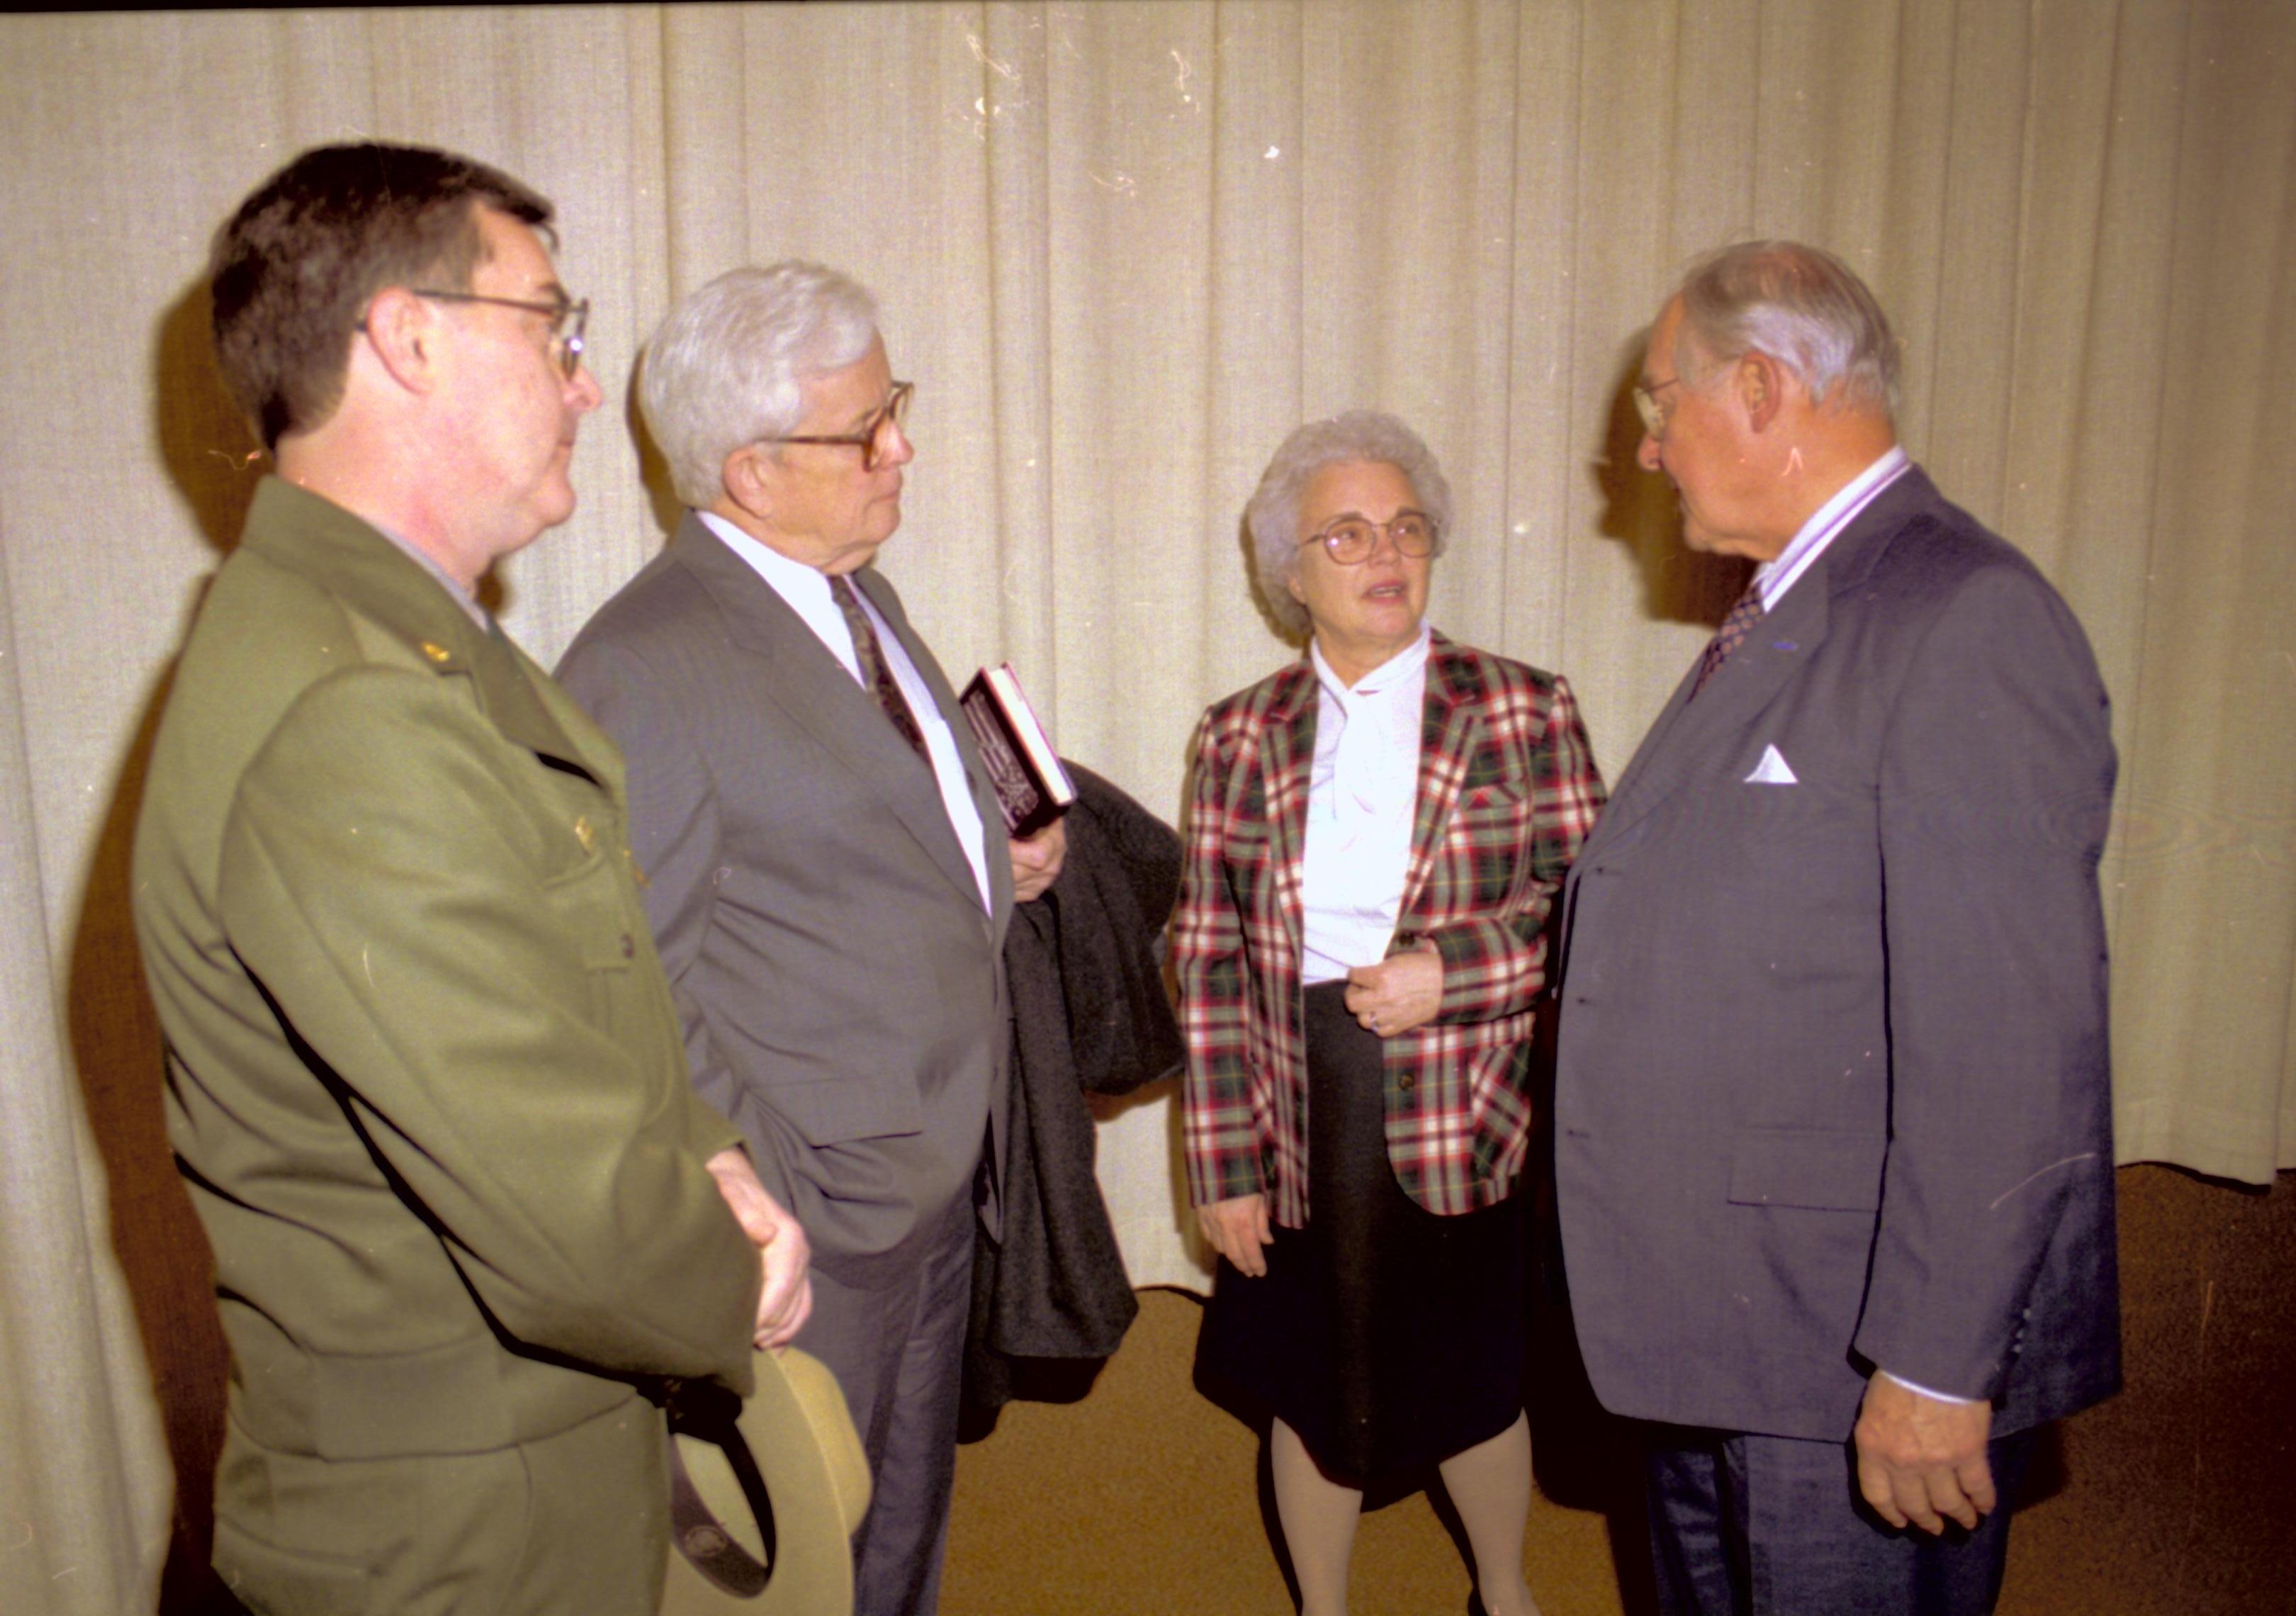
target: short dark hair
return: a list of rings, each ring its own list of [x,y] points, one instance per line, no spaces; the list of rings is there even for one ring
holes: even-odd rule
[[[483,249],[476,209],[488,207],[548,234],[551,202],[521,183],[487,165],[448,152],[421,147],[359,144],[314,148],[295,159],[253,192],[216,236],[209,264],[213,334],[222,377],[269,450],[286,434],[323,425],[341,401],[350,339],[373,294],[388,286],[426,284],[466,291]]]

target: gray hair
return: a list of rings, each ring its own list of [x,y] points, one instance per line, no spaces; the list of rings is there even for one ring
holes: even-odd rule
[[[720,275],[681,301],[664,320],[645,349],[640,389],[642,414],[668,467],[676,494],[688,506],[706,509],[722,496],[724,462],[738,447],[793,431],[804,416],[804,378],[854,364],[865,355],[877,332],[877,308],[871,294],[850,278],[817,265],[790,259],[765,268],[743,267]]]
[[[1433,521],[1436,533],[1434,554],[1441,554],[1448,540],[1453,513],[1451,489],[1432,452],[1413,430],[1394,415],[1371,410],[1357,410],[1301,425],[1289,435],[1269,463],[1246,509],[1246,522],[1251,543],[1255,578],[1267,608],[1284,632],[1303,638],[1311,628],[1306,608],[1289,592],[1300,554],[1299,504],[1307,483],[1319,472],[1332,465],[1362,463],[1391,464],[1409,480],[1418,504]]]
[[[1787,241],[1760,241],[1727,246],[1701,259],[1685,275],[1677,291],[1685,312],[1675,357],[1678,373],[1689,375],[1681,339],[1693,338],[1708,360],[1730,361],[1756,349],[1777,360],[1801,381],[1814,400],[1823,401],[1838,383],[1849,402],[1892,412],[1897,399],[1899,349],[1879,303],[1857,275],[1835,256],[1814,246]]]

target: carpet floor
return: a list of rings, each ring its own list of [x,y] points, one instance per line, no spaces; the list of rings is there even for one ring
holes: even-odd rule
[[[1011,1404],[991,1435],[960,1449],[941,1616],[1280,1616],[1294,1608],[1263,1511],[1259,1436],[1196,1393],[1190,1374],[1201,1305],[1182,1292],[1143,1291],[1141,1312],[1123,1347],[1079,1402]],[[1618,1427],[1595,1407],[1558,1320],[1535,1333],[1546,1358],[1532,1365],[1534,1464],[1538,1484],[1525,1538],[1526,1575],[1546,1616],[1643,1616],[1650,1609],[1631,1453]],[[2098,1489],[2068,1490],[2060,1457],[2045,1443],[2033,1499],[2021,1511],[2000,1616],[2099,1616],[2100,1612],[2248,1609],[2146,1586],[2147,1570],[2116,1562],[2115,1532],[2100,1530]],[[1365,1513],[1358,1533],[1350,1587],[1353,1616],[1458,1616],[1468,1606],[1468,1559],[1428,1493],[1414,1493]]]
[[[1142,1315],[1087,1396],[1073,1405],[1017,1403],[1007,1407],[991,1437],[960,1449],[941,1616],[1165,1616],[1175,1612],[1276,1616],[1293,1608],[1259,1502],[1259,1437],[1195,1392],[1189,1378],[1201,1307],[1192,1296],[1162,1290],[1141,1292]],[[1466,1560],[1423,1492],[1365,1513],[1358,1533],[1350,1587],[1357,1616],[1459,1616],[1471,1590]],[[1559,1504],[1543,1491],[1534,1500],[1525,1546],[1529,1581],[1546,1616],[1621,1616],[1606,1515],[1597,1507]]]

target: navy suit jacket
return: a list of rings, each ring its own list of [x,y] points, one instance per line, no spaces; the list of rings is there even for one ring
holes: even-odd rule
[[[1690,1425],[1825,1440],[1846,1439],[1874,1366],[1926,1389],[1995,1401],[1997,1435],[2070,1413],[2118,1388],[2119,1359],[2103,930],[2096,879],[2114,774],[2107,700],[2083,633],[2061,598],[2022,555],[1945,499],[1916,468],[1883,490],[1804,574],[1692,702],[1687,676],[1620,779],[1567,883],[1556,1112],[1558,1200],[1574,1316],[1594,1389],[1614,1412]]]

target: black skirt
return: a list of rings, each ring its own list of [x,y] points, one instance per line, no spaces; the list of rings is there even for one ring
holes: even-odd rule
[[[1522,1410],[1527,1330],[1525,1196],[1455,1218],[1430,1214],[1401,1191],[1388,1163],[1383,1127],[1383,1044],[1346,1012],[1343,982],[1311,987],[1304,995],[1308,1070],[1308,1226],[1275,1230],[1265,1277],[1249,1278],[1222,1259],[1200,1334],[1195,1374],[1205,1394],[1249,1422],[1273,1415],[1292,1427],[1328,1477],[1355,1487],[1397,1482],[1506,1430]]]

